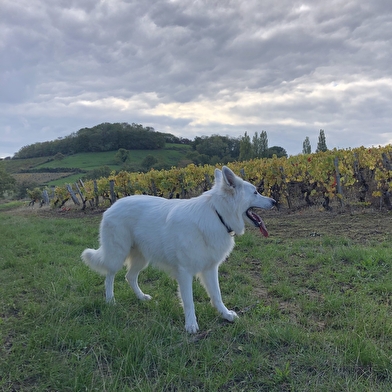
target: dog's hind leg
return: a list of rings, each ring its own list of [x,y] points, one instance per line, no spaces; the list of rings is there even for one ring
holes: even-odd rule
[[[114,294],[114,283],[115,273],[107,273],[105,280],[106,300],[106,302],[111,303],[115,303]]]
[[[105,284],[106,302],[111,303],[115,303],[114,292],[114,281],[116,273],[121,269],[125,262],[126,258],[126,249],[121,249],[117,247],[116,251],[109,254],[103,252],[105,262],[104,264],[107,271],[105,279]]]
[[[149,295],[143,293],[138,284],[138,275],[143,269],[147,267],[148,263],[145,259],[141,253],[134,249],[130,252],[130,255],[126,261],[126,263],[128,266],[128,270],[126,275],[126,279],[138,298],[141,300],[150,300],[152,297]]]
[[[103,259],[107,263],[103,263],[107,271],[106,273],[105,282],[106,302],[111,303],[115,303],[114,294],[114,279],[116,274],[123,266],[126,259],[126,249],[121,249],[117,247],[116,251],[109,254],[103,252]]]
[[[218,272],[218,267],[213,267],[212,269],[206,270],[197,275],[205,288],[211,300],[212,304],[225,319],[232,322],[238,317],[236,313],[227,309],[222,300],[221,293],[219,285]]]
[[[179,289],[185,315],[185,328],[188,333],[196,333],[199,329],[196,317],[194,304],[193,297],[193,290],[192,288],[193,276],[186,272],[184,271],[178,273],[176,277],[179,285]]]

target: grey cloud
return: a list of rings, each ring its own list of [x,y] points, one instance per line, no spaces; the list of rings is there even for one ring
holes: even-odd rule
[[[318,1],[198,1],[157,1],[37,0],[3,0],[0,18],[0,57],[0,115],[1,155],[10,155],[25,143],[52,139],[103,121],[119,121],[138,122],[186,137],[199,134],[220,133],[238,136],[244,132],[264,129],[269,132],[269,139],[286,141],[284,146],[291,154],[300,152],[304,138],[324,127],[331,146],[350,147],[354,141],[362,144],[387,143],[392,141],[389,131],[392,83],[390,44],[392,37],[392,5],[384,1],[346,0]],[[13,141],[12,147],[3,147]],[[352,139],[353,131],[359,136]]]

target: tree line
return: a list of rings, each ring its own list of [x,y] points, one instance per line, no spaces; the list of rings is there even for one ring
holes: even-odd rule
[[[194,141],[187,143],[192,146],[192,151],[187,154],[190,163],[199,164],[209,164],[213,165],[219,163],[227,163],[233,161],[247,161],[251,159],[268,158],[275,156],[279,158],[288,156],[286,150],[280,146],[275,146],[269,147],[267,131],[262,130],[259,135],[256,131],[252,137],[246,132],[241,138],[231,138],[228,136],[215,135],[209,136],[195,137]],[[325,132],[321,128],[319,136],[316,152],[327,151]],[[309,137],[307,136],[303,144],[303,154],[309,154],[312,152]]]
[[[77,132],[60,139],[24,146],[15,154],[14,158],[21,158],[19,159],[48,156],[53,156],[57,154],[71,155],[76,153],[85,152],[100,152],[117,150],[120,148],[131,149],[154,150],[159,149],[164,147],[166,141],[177,140],[175,136],[168,134],[157,132],[151,127],[144,127],[140,124],[116,123],[103,123],[91,128],[82,128]]]
[[[31,158],[48,156],[57,157],[83,152],[91,152],[118,151],[119,159],[125,163],[128,150],[155,150],[164,148],[166,143],[189,144],[192,150],[187,154],[183,163],[206,164],[227,163],[233,161],[243,161],[261,158],[269,158],[275,155],[279,157],[288,156],[284,147],[276,146],[269,147],[267,132],[263,130],[259,133],[255,132],[252,138],[246,131],[243,136],[236,138],[218,135],[196,137],[192,140],[177,137],[172,134],[157,132],[151,127],[145,127],[140,124],[116,123],[103,123],[91,128],[84,128],[65,137],[53,141],[41,142],[22,147],[15,155],[15,159]],[[316,152],[327,150],[324,130],[320,130],[319,141]],[[307,136],[303,144],[303,154],[310,154],[312,149]]]
[[[268,137],[266,132],[262,131],[259,136],[257,131],[252,138],[245,132],[244,136],[237,138],[231,138],[227,136],[216,135],[197,137],[191,142],[192,151],[187,154],[190,163],[199,164],[209,164],[213,165],[219,163],[225,164],[234,161],[243,161],[260,158],[268,158],[274,155],[278,157],[288,156],[284,148],[278,146],[268,147]]]
[[[145,127],[140,124],[116,123],[103,123],[91,128],[84,128],[65,137],[52,141],[34,143],[23,147],[14,155],[13,159],[21,159],[50,156],[56,156],[56,154],[69,155],[82,152],[98,152],[122,150],[154,150],[164,148],[166,143],[190,144],[192,149],[187,158],[191,163],[200,164],[226,163],[231,161],[272,156],[274,154],[278,156],[288,155],[282,147],[276,147],[268,148],[268,139],[265,131],[261,131],[260,138],[256,132],[251,142],[245,131],[245,136],[239,138],[217,135],[197,137],[193,140],[176,137],[172,134],[157,132],[151,127]]]

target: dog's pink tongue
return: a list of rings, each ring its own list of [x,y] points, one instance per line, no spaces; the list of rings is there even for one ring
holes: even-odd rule
[[[260,230],[264,237],[268,237],[269,235],[265,225],[263,221],[261,220],[260,219],[259,226]]]
[[[269,235],[266,227],[265,224],[261,218],[261,217],[254,213],[251,215],[257,220],[257,224],[260,230],[263,235],[263,236],[268,237]]]

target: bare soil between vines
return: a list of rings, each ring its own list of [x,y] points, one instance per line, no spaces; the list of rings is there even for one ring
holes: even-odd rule
[[[282,238],[293,238],[327,236],[333,237],[340,236],[358,243],[364,244],[368,242],[381,241],[392,235],[392,213],[388,211],[377,211],[372,209],[366,210],[356,210],[337,212],[327,212],[322,210],[310,208],[310,209],[292,213],[268,212],[264,215],[266,221],[271,235]]]

